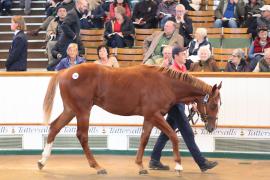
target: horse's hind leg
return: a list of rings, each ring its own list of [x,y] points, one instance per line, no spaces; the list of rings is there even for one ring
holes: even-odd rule
[[[154,122],[153,121],[154,126],[155,126],[168,136],[172,143],[173,147],[173,151],[174,159],[176,163],[175,169],[178,173],[179,172],[183,170],[183,168],[181,164],[181,160],[179,150],[179,146],[178,148],[179,141],[177,136],[176,133],[164,119],[162,115],[158,116],[158,118],[154,119],[153,118]]]
[[[80,113],[81,115],[76,116],[77,118],[77,136],[80,142],[85,154],[87,159],[90,166],[91,167],[96,169],[97,170],[97,174],[107,174],[106,170],[100,167],[98,163],[96,161],[89,147],[88,142],[88,138],[89,120],[89,110],[88,110],[84,112],[86,113]]]
[[[42,160],[41,158],[38,162],[38,166],[40,170],[45,166],[46,162],[49,157],[50,156],[53,143],[54,140],[56,136],[62,128],[66,125],[72,120],[74,116],[72,112],[65,110],[57,117],[58,118],[51,123],[49,133],[45,147],[42,154]]]
[[[137,152],[136,161],[135,161],[136,163],[139,167],[139,174],[148,174],[147,170],[145,169],[144,169],[142,160],[145,148],[148,142],[152,128],[153,128],[153,126],[151,122],[150,122],[146,120],[148,119],[144,120],[143,126],[143,130],[141,135],[140,144],[139,148]]]

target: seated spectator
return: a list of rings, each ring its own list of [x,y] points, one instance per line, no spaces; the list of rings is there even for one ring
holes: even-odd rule
[[[219,28],[224,27],[235,28],[239,27],[240,21],[243,16],[244,18],[244,9],[245,11],[244,5],[245,5],[243,0],[221,0],[216,10],[215,9],[215,14],[216,20],[214,24],[214,27]]]
[[[143,0],[135,4],[135,5],[132,18],[134,22],[133,22],[136,28],[142,28],[147,29],[152,28],[156,28],[157,25],[156,14],[158,6],[156,1],[152,0]]]
[[[0,0],[0,16],[11,15],[12,0]]]
[[[173,0],[163,0],[158,6],[158,7],[156,15],[158,19],[159,23],[159,27],[163,29],[165,23],[169,18],[173,16],[174,18],[176,14],[176,10],[175,10],[177,3]]]
[[[260,15],[260,9],[264,4],[265,3],[261,0],[248,0],[248,2],[245,6],[245,13],[244,18],[243,27],[248,27],[253,24],[255,20],[256,22],[257,17],[261,16]],[[251,34],[253,35],[253,39],[256,35],[256,34]]]
[[[120,6],[115,8],[115,19],[111,20],[105,24],[105,28],[104,37],[106,38],[108,46],[113,48],[120,47],[118,48],[127,47],[133,47],[134,43],[135,30],[132,22],[129,18],[125,16],[125,9],[122,7]]]
[[[189,55],[186,66],[187,66],[187,69],[189,69],[191,63],[196,62],[200,59],[198,55],[198,52],[200,48],[206,46],[209,50],[211,53],[211,43],[208,41],[207,36],[207,29],[203,28],[197,28],[195,34],[194,33],[194,38],[190,43],[188,49]]]
[[[130,18],[131,16],[131,10],[129,4],[127,0],[114,0],[114,2],[110,4],[109,9],[109,14],[107,18],[107,20],[110,20],[115,18],[115,7],[119,7],[120,6],[124,8],[126,13],[125,15]]]
[[[197,2],[195,3],[190,2],[190,0],[179,0],[179,3],[185,6],[185,9],[189,11],[194,11],[196,10],[190,5],[193,4],[199,4]],[[198,10],[200,9],[195,9],[197,10]],[[197,8],[196,6],[195,8]]]
[[[187,70],[185,66],[186,60],[186,52],[187,54],[186,49],[188,49],[181,46],[177,46],[173,48],[172,51],[173,64],[169,67],[172,69],[178,72],[186,72]]]
[[[218,68],[216,62],[211,55],[211,51],[210,50],[207,46],[202,46],[198,51],[199,61],[195,63],[192,63],[189,71],[194,72],[216,72],[220,70]]]
[[[169,46],[165,46],[163,49],[163,57],[160,62],[159,65],[162,67],[169,67],[173,64],[172,51],[173,47],[168,45]]]
[[[266,48],[268,49],[265,49],[264,57],[258,62],[256,67],[253,72],[270,72],[270,48]]]
[[[176,18],[175,16],[176,22],[176,26],[178,30],[179,28],[179,33],[184,39],[184,45],[185,47],[188,46],[188,45],[193,38],[192,38],[191,34],[193,34],[193,31],[192,20],[188,17],[187,12],[185,8],[182,4],[178,4],[176,7]]]
[[[79,56],[78,55],[78,45],[76,43],[73,43],[69,44],[69,45],[67,49],[67,57],[63,58],[55,68],[56,71],[60,71],[60,70],[68,68],[77,64],[80,64],[85,62],[85,59]]]
[[[268,30],[268,35],[270,38],[270,5],[264,5],[264,6],[260,8],[261,13],[261,17],[257,17],[257,19],[251,23],[248,27],[248,33],[252,33],[252,36],[255,37],[256,37],[257,33],[257,31],[256,31],[258,27],[266,26]]]
[[[264,55],[264,49],[269,48],[270,46],[270,37],[268,37],[268,30],[266,26],[263,26],[258,28],[258,35],[251,45],[249,49],[249,59],[251,63],[251,66],[252,70],[255,68],[258,62]]]
[[[227,63],[225,70],[225,72],[251,72],[251,69],[249,65],[246,61],[245,56],[245,52],[241,49],[235,49],[232,54],[231,58]]]
[[[80,23],[81,29],[88,29],[99,28],[103,28],[104,26],[104,22],[105,12],[100,4],[93,3],[89,12],[87,13],[89,14],[84,14],[80,20]],[[90,1],[88,2],[93,2],[91,1]]]
[[[147,37],[144,41],[143,47],[144,51],[144,56],[143,63],[151,65],[156,64],[156,60],[162,58],[162,48],[168,45],[173,46],[182,46],[182,48],[184,44],[184,40],[182,36],[178,34],[178,31],[176,31],[176,24],[172,21],[169,20],[165,23],[164,30],[165,31],[155,32],[150,36]]]
[[[46,38],[47,43],[46,47],[48,58],[49,64],[55,61],[52,55],[52,48],[53,48],[63,32],[61,25],[65,18],[67,14],[67,11],[64,6],[59,6],[57,9],[57,15],[50,23],[47,29]]]
[[[5,65],[7,71],[26,71],[27,69],[27,53],[28,45],[27,38],[24,32],[26,29],[24,18],[21,16],[13,16],[11,19],[11,30],[14,31],[14,35],[13,39]]]
[[[59,3],[56,4],[54,10],[51,15],[46,18],[38,28],[27,33],[32,36],[36,36],[38,35],[40,31],[45,30],[47,29],[50,22],[54,19],[57,14],[57,12],[56,12],[58,8],[56,7],[60,6],[64,6],[67,11],[68,12],[74,8],[75,4],[76,3],[72,0],[63,0],[63,2]]]
[[[118,62],[116,58],[112,56],[110,58],[110,52],[108,47],[104,45],[100,45],[97,49],[98,58],[100,58],[94,62],[94,63],[103,65],[111,67],[117,67],[115,68],[119,67],[119,66]]]
[[[61,3],[63,0],[48,0],[45,5],[45,11],[46,17],[53,16],[55,16],[55,11],[56,13],[57,8]]]

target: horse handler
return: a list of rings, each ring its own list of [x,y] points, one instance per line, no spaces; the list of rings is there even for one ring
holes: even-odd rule
[[[169,111],[166,120],[174,130],[177,129],[179,130],[192,156],[202,172],[204,172],[215,167],[218,163],[215,161],[209,161],[205,158],[204,158],[199,149],[195,141],[193,131],[190,125],[187,117],[185,113],[185,104],[175,104]],[[169,166],[163,165],[160,161],[162,151],[166,144],[169,139],[162,131],[157,140],[151,155],[151,159],[149,163],[149,168],[153,170],[169,170]],[[185,61],[186,63],[186,48],[178,47],[174,47],[172,51],[172,56],[174,60],[171,68],[176,71],[181,72],[186,72]]]

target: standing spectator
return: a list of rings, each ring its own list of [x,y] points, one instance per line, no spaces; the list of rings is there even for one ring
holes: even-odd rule
[[[189,56],[186,65],[188,70],[190,68],[190,64],[194,62],[198,62],[199,59],[198,52],[201,47],[206,46],[210,51],[211,53],[211,43],[208,41],[207,36],[207,29],[205,28],[197,28],[194,35],[194,39],[190,42],[189,47]]]
[[[67,12],[67,11],[65,7],[63,6],[59,6],[57,10],[57,15],[54,20],[51,21],[47,29],[46,38],[47,43],[46,47],[49,63],[49,64],[55,61],[52,55],[52,48],[53,48],[63,32],[62,27],[61,29],[61,24],[63,23],[65,16],[66,18]]]
[[[270,72],[270,48],[266,48],[268,49],[265,49],[264,57],[258,62],[256,67],[253,72]]]
[[[20,6],[23,10],[24,8],[24,12],[26,15],[30,15],[31,11],[31,0],[20,0]]]
[[[104,22],[105,12],[101,5],[102,4],[99,4],[95,3],[96,4],[92,5],[90,10],[87,15],[85,13],[80,20],[81,25],[81,29],[88,29],[99,28],[103,28],[104,26]],[[94,3],[92,1],[89,1],[90,4],[90,2]]]
[[[125,15],[130,18],[131,16],[131,10],[129,4],[127,0],[114,0],[114,2],[110,4],[109,11],[109,17],[108,15],[107,19],[110,20],[115,18],[115,7],[120,7],[120,6],[124,8],[126,13]]]
[[[11,15],[12,0],[0,0],[0,16]]]
[[[67,57],[63,58],[55,68],[55,70],[59,71],[60,70],[68,68],[75,65],[80,64],[85,62],[85,59],[79,56],[78,55],[78,45],[74,43],[73,43],[69,44],[69,45],[67,49]]]
[[[251,72],[250,66],[249,65],[246,61],[245,56],[245,52],[241,49],[235,49],[232,54],[231,60],[228,61],[225,69],[225,72]]]
[[[27,53],[28,45],[27,38],[24,32],[26,29],[24,18],[21,16],[13,16],[11,20],[11,30],[14,31],[14,35],[13,40],[11,46],[9,50],[9,54],[7,60],[5,64],[7,72],[8,71],[26,71],[27,69]]]
[[[147,37],[144,41],[143,47],[144,51],[144,56],[143,63],[152,65],[153,64],[157,64],[155,61],[160,58],[162,58],[162,48],[166,46],[166,45],[175,46],[179,46],[183,47],[184,43],[184,40],[182,36],[178,34],[178,31],[176,31],[176,24],[172,21],[169,20],[165,23],[164,30],[165,31],[155,32],[150,36]]]
[[[180,132],[193,158],[200,168],[202,172],[204,172],[215,167],[218,163],[214,161],[209,161],[205,158],[204,158],[199,149],[195,141],[194,135],[193,131],[185,114],[185,105],[180,103],[173,106],[169,111],[166,120],[171,127],[175,130],[178,129]],[[163,132],[161,132],[156,142],[151,155],[151,159],[149,163],[149,168],[155,170],[169,170],[169,166],[162,164],[160,160],[161,158],[161,153],[166,144],[169,139]],[[186,72],[185,62],[186,58],[186,48],[180,47],[175,47],[172,51],[172,55],[174,62],[171,68],[178,72]],[[194,108],[197,106],[193,106]]]
[[[110,52],[108,47],[104,45],[100,45],[97,49],[98,58],[100,58],[94,62],[94,63],[103,65],[111,67],[117,67],[115,68],[119,67],[119,65],[117,59],[113,56],[110,57]]]
[[[216,20],[214,24],[214,27],[219,28],[224,27],[235,28],[239,27],[240,21],[244,16],[244,9],[245,11],[244,5],[245,5],[243,0],[221,0],[216,10],[215,9],[215,14]]]
[[[185,47],[188,46],[188,45],[193,38],[192,38],[191,34],[193,34],[193,29],[191,17],[190,19],[186,13],[187,12],[184,5],[180,4],[179,3],[176,7],[176,18],[175,16],[176,22],[176,26],[178,30],[179,28],[179,33],[184,39],[184,45]]]
[[[216,72],[220,70],[218,68],[216,62],[211,55],[211,52],[207,46],[202,46],[198,51],[199,61],[195,63],[192,63],[190,69],[191,72],[200,72],[198,71],[205,72]]]
[[[55,58],[60,59],[66,57],[66,52],[67,48],[70,43],[74,43],[78,44],[79,48],[79,54],[84,54],[84,49],[81,42],[80,37],[80,18],[81,18],[83,14],[88,14],[88,4],[87,0],[77,0],[74,8],[68,12],[67,16],[65,18],[61,26],[63,33],[60,37],[55,46],[52,53]]]
[[[129,18],[125,16],[125,9],[122,7],[120,6],[115,8],[115,19],[111,20],[105,24],[105,28],[104,37],[106,38],[108,46],[113,48],[120,47],[118,48],[127,47],[133,47],[134,43],[135,30],[132,22]]]
[[[264,55],[264,49],[269,48],[270,46],[270,38],[268,36],[268,30],[266,26],[262,26],[264,27],[257,27],[258,35],[251,45],[249,49],[249,59],[251,63],[251,66],[252,70],[255,68],[258,62]]]
[[[261,0],[248,0],[248,2],[245,6],[245,14],[244,18],[243,27],[248,27],[252,25],[253,23],[257,23],[254,21],[256,21],[258,16],[260,16],[260,9],[264,4],[265,3]],[[257,35],[254,33],[252,34],[253,38]]]
[[[159,23],[159,27],[163,29],[166,22],[170,17],[175,17],[176,14],[176,10],[175,10],[177,3],[173,0],[163,0],[158,6],[157,12],[156,15],[158,18]]]
[[[142,28],[147,29],[152,28],[156,28],[157,22],[156,18],[156,14],[158,6],[156,1],[152,0],[143,0],[135,4],[135,5],[132,18],[134,22],[136,28]]]

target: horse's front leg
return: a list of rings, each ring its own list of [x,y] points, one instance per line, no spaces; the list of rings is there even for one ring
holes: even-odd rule
[[[179,141],[176,133],[170,126],[161,114],[160,116],[156,117],[153,122],[154,126],[155,126],[159,129],[165,134],[166,134],[171,141],[172,142],[173,150],[174,159],[176,163],[175,170],[178,173],[183,170],[183,168],[181,164],[181,159],[179,151],[179,146],[178,148]]]
[[[144,168],[142,160],[145,148],[148,142],[152,128],[153,128],[153,124],[149,121],[148,120],[150,119],[145,118],[143,125],[143,130],[141,135],[140,144],[139,148],[137,152],[136,159],[135,163],[139,166],[139,174],[148,174],[147,170],[145,169]]]
[[[77,137],[79,140],[85,154],[87,159],[90,166],[91,167],[96,169],[97,170],[97,174],[107,174],[107,171],[100,166],[99,165],[96,161],[90,149],[89,150],[88,139],[89,119],[89,112],[85,113],[83,114],[85,115],[81,115],[77,116]]]
[[[40,170],[45,166],[46,162],[48,159],[51,153],[51,149],[52,149],[53,142],[56,136],[62,128],[66,125],[72,120],[74,116],[72,112],[65,110],[59,115],[59,117],[51,123],[49,132],[48,136],[47,141],[42,154],[42,158],[38,161],[38,167]]]

